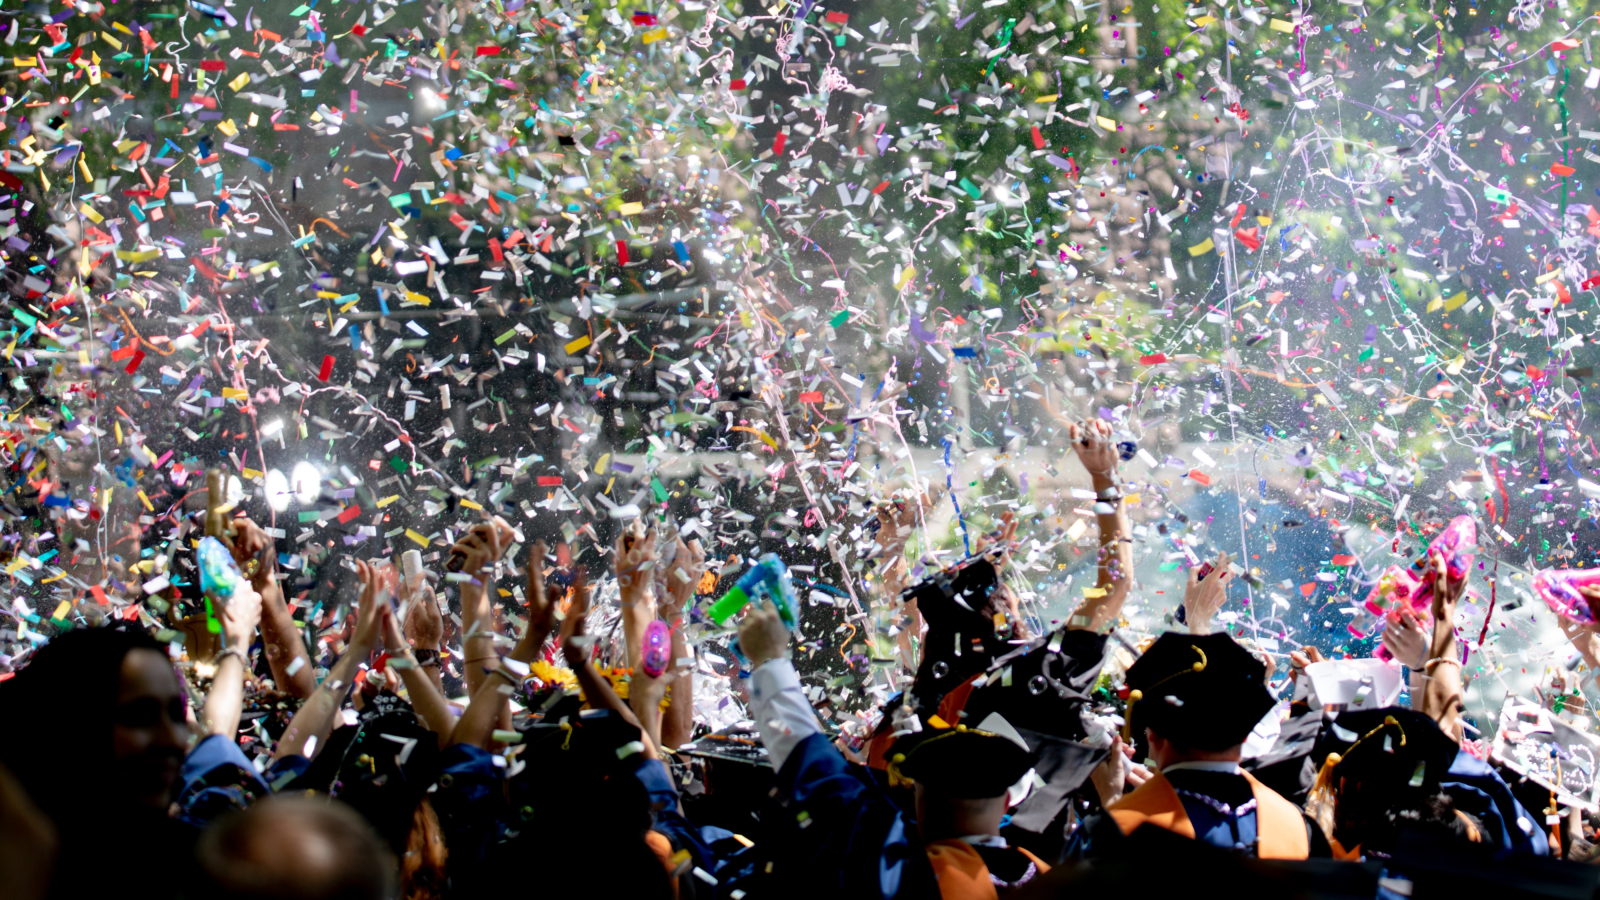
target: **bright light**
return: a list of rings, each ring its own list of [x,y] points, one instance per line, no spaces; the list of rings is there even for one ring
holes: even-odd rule
[[[238,476],[229,474],[225,482],[225,498],[227,504],[235,506],[244,500],[245,495],[242,482]]]
[[[281,471],[274,469],[266,471],[264,485],[268,503],[275,512],[282,512],[286,510],[293,498],[288,480]]]
[[[317,468],[308,462],[303,461],[296,464],[292,471],[291,480],[296,497],[303,504],[308,504],[314,501],[319,494],[321,481],[320,474]]]

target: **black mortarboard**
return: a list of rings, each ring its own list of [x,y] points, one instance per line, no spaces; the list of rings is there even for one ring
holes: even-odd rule
[[[1274,704],[1274,698],[1265,686],[1265,665],[1226,634],[1192,635],[1169,632],[1158,638],[1127,672],[1129,730],[1140,734],[1146,727],[1180,747],[1219,751],[1240,744]]]
[[[923,658],[915,677],[912,693],[917,698],[922,716],[932,715],[945,694],[970,677],[985,670],[996,655],[1010,649],[1004,637],[997,633],[989,598],[1000,584],[994,561],[1003,549],[998,546],[962,560],[929,576],[901,593],[902,601],[916,600],[918,611],[929,627],[922,641]]]
[[[1011,787],[1019,782],[1035,764],[1037,756],[1015,730],[999,715],[991,715],[974,728],[961,725],[946,729],[929,729],[899,738],[889,751],[891,773],[922,784],[925,788],[953,798],[992,798],[1001,796]]]
[[[1393,788],[1412,787],[1435,791],[1458,754],[1460,746],[1439,729],[1435,721],[1423,713],[1399,706],[1372,710],[1343,712],[1328,724],[1313,756],[1333,763],[1334,785],[1341,778],[1353,778],[1375,785],[1388,785]]]

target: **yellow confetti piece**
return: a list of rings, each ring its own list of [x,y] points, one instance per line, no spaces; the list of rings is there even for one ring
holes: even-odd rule
[[[1035,99],[1035,103],[1052,103],[1057,101],[1059,97],[1058,93],[1057,94],[1044,95],[1040,96]]]
[[[1466,291],[1462,291],[1445,301],[1444,305],[1445,311],[1453,311],[1465,304],[1468,298]]]
[[[228,87],[237,92],[239,91],[250,82],[250,77],[248,72],[240,74],[234,79],[228,83]]]
[[[58,606],[52,614],[50,618],[60,621],[64,621],[71,611],[72,605],[70,601],[62,600]]]
[[[1295,29],[1294,24],[1285,20],[1274,18],[1269,21],[1269,27],[1273,30],[1288,33],[1293,33]]]
[[[136,494],[147,510],[153,512],[154,508],[153,505],[142,489]]]
[[[218,130],[230,137],[238,136],[238,128],[232,119],[228,119],[217,123]]]
[[[399,499],[399,495],[390,495],[378,500],[376,506],[378,509],[382,509],[395,502]]]
[[[593,470],[596,474],[605,474],[610,462],[611,454],[606,453],[599,458]]]
[[[666,28],[660,27],[643,32],[642,37],[642,42],[647,45],[666,38],[668,33]]]
[[[1119,125],[1115,120],[1100,116],[1096,116],[1096,122],[1100,127],[1110,131],[1115,131]]]
[[[249,396],[248,390],[230,387],[224,387],[221,392],[224,399],[230,399],[247,400]]]
[[[644,210],[644,204],[641,202],[629,202],[621,204],[619,211],[621,215],[627,216],[641,214]]]
[[[1428,312],[1432,312],[1441,308],[1444,304],[1443,298],[1435,298],[1427,304],[1426,311]]]
[[[476,502],[462,497],[459,502],[461,506],[469,509],[482,510],[482,506]]]
[[[120,40],[109,34],[102,32],[100,37],[108,44],[119,51],[123,48],[123,44]]]
[[[1108,591],[1104,588],[1089,586],[1085,586],[1083,589],[1084,596],[1089,599],[1097,599],[1105,596]]]
[[[104,217],[87,204],[89,203],[83,203],[80,208],[80,212],[86,217],[97,224],[103,222]]]
[[[1210,252],[1214,249],[1214,242],[1210,237],[1199,244],[1189,247],[1188,251],[1192,257],[1197,257]]]
[[[1536,284],[1542,285],[1560,276],[1560,270],[1552,270],[1536,278]]]
[[[1194,20],[1197,27],[1204,27],[1216,22],[1217,20],[1214,16],[1207,15],[1198,17]]]
[[[18,557],[6,566],[6,574],[12,574],[24,567],[28,563],[28,559],[23,557]]]
[[[586,335],[578,338],[566,344],[564,349],[568,355],[572,355],[590,346],[592,342],[590,337]]]
[[[917,276],[917,269],[913,266],[906,266],[901,272],[895,284],[896,290],[902,290]]]
[[[428,545],[428,538],[412,529],[408,528],[405,532],[405,536],[424,548]]]

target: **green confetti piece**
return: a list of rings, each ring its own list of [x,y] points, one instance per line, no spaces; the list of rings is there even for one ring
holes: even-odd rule
[[[957,184],[974,199],[981,199],[981,191],[968,177],[962,177]]]
[[[849,321],[850,317],[850,310],[842,310],[831,317],[829,323],[832,328],[837,328]]]
[[[668,491],[661,482],[658,477],[652,477],[651,484],[656,501],[663,503],[667,501],[669,497]]]
[[[501,345],[514,337],[516,333],[516,329],[512,328],[503,333],[495,338],[495,345]]]

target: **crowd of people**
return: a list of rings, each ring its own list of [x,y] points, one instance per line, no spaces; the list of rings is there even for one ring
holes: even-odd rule
[[[1382,635],[1383,654],[1409,673],[1409,706],[1322,702],[1302,670],[1323,658],[1314,647],[1292,654],[1287,686],[1261,647],[1211,627],[1237,571],[1224,556],[1191,571],[1178,628],[1139,642],[1120,634],[1122,605],[1133,588],[1131,546],[1110,431],[1097,422],[1070,435],[1096,492],[1099,576],[1080,607],[1044,633],[1031,633],[1005,575],[1014,524],[980,539],[971,556],[913,585],[886,578],[904,627],[909,686],[845,729],[819,720],[796,665],[790,617],[770,598],[758,598],[739,617],[728,688],[743,703],[745,726],[712,730],[696,717],[698,667],[684,633],[718,590],[703,547],[635,524],[614,546],[615,595],[602,605],[564,547],[532,539],[525,559],[505,558],[526,537],[498,518],[474,527],[451,549],[462,576],[402,572],[394,560],[353,560],[352,596],[339,598],[332,626],[308,640],[290,613],[269,534],[241,516],[222,535],[249,583],[214,608],[215,631],[192,630],[180,641],[136,618],[70,628],[8,664],[0,695],[0,897],[153,896],[290,900],[588,895],[667,898],[1060,896],[1101,888],[1138,894],[1192,889],[1198,873],[1232,889],[1302,896],[1424,896],[1494,883],[1497,893],[1590,897],[1597,885],[1592,823],[1546,788],[1511,771],[1466,734],[1456,608],[1466,586],[1439,552],[1419,568],[1432,583],[1431,610],[1399,612]],[[886,508],[878,540],[887,555],[899,554],[917,516]],[[440,600],[446,586],[459,590],[459,611]],[[1573,632],[1586,655],[1594,634]]]

